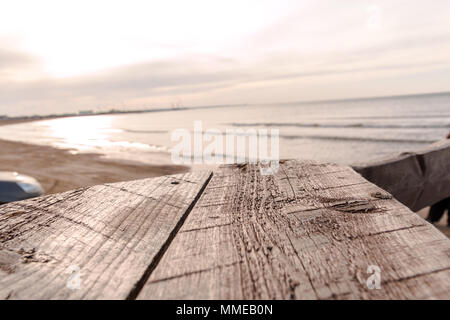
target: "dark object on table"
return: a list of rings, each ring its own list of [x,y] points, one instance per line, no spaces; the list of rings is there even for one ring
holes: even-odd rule
[[[428,221],[432,223],[435,223],[439,221],[445,213],[446,209],[447,211],[448,218],[447,223],[447,225],[450,226],[450,198],[445,198],[447,199],[442,200],[435,204],[430,207],[429,216],[428,214],[427,221]],[[450,140],[450,133],[449,133],[446,138]]]
[[[432,223],[437,223],[441,219],[447,209],[448,212],[448,218],[447,223],[449,227],[450,225],[450,214],[449,216],[450,208],[450,198],[446,198],[446,199],[440,201],[432,206],[431,206],[427,220]]]
[[[14,172],[0,172],[0,204],[16,201],[22,200],[39,196],[43,195],[44,191],[40,184],[34,178]]]

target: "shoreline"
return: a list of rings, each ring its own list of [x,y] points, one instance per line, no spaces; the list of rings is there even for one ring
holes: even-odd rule
[[[166,164],[156,165],[105,158],[100,154],[88,153],[70,154],[67,149],[60,149],[48,146],[36,145],[0,139],[0,171],[15,171],[36,178],[41,184],[47,194],[58,193],[84,187],[107,183],[141,179],[187,172],[191,169],[186,166]]]
[[[101,154],[93,153],[82,153],[72,154],[69,149],[62,149],[54,147],[0,139],[0,171],[16,171],[36,178],[41,184],[47,194],[58,193],[89,186],[123,181],[127,181],[188,172],[199,168],[169,164],[146,164],[141,162],[107,158]],[[435,226],[450,238],[450,229],[446,225],[444,216]],[[0,120],[0,126],[12,125],[18,123],[40,121],[33,119],[24,120]],[[415,213],[426,219],[429,208],[425,208]]]
[[[40,121],[44,119],[0,119],[0,126],[14,125],[15,124],[31,122]],[[50,120],[51,120],[51,118],[47,119]],[[45,120],[47,120],[46,118]]]

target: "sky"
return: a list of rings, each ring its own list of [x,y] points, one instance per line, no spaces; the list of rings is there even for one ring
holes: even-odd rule
[[[446,0],[372,0],[239,0],[215,1],[211,0],[119,1],[49,1],[0,0],[0,114],[23,115],[75,112],[81,110],[137,109],[153,107],[188,106],[323,100],[450,91],[450,1]]]

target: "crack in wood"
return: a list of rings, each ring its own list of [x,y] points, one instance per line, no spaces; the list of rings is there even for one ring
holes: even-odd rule
[[[154,280],[148,282],[149,284],[152,283],[156,283],[175,279],[197,274],[208,272],[215,270],[234,266],[242,263],[242,261],[237,261],[230,263],[216,266],[209,268],[188,272],[181,274]]]
[[[218,228],[231,225],[233,223],[226,223],[224,224],[220,224],[214,225],[198,228],[194,228],[190,229],[182,230],[179,232],[182,233],[193,232],[202,230],[214,228]]]

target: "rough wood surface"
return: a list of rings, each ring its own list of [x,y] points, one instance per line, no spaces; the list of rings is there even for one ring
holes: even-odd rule
[[[202,172],[98,186],[6,205],[0,207],[0,298],[7,299],[284,299],[450,299],[450,240],[383,190],[368,182],[349,167],[303,161],[283,161],[276,175],[263,176],[255,165],[224,166],[212,174]],[[381,289],[368,289],[366,281],[371,275],[367,270],[369,266],[379,266],[381,273]],[[76,290],[67,286],[72,266],[80,269],[80,286]]]
[[[158,178],[97,186],[6,205],[0,206],[0,298],[7,299],[123,299],[131,297],[138,291],[141,282],[163,251],[208,179],[211,173],[202,173],[177,175]],[[79,289],[77,286],[72,274],[79,271]]]
[[[440,232],[394,199],[384,191],[365,180],[349,168],[336,165],[289,161],[283,164],[275,176],[261,176],[256,166],[226,167],[215,173],[204,192],[138,296],[138,299],[394,299],[450,298],[450,241]],[[365,283],[370,275],[366,270],[372,264],[381,269],[381,289],[370,290]]]
[[[414,211],[422,209],[450,196],[450,140],[447,139],[420,150],[408,153],[404,153],[399,156],[371,163],[354,166],[354,169],[371,182],[391,193],[398,200]]]

